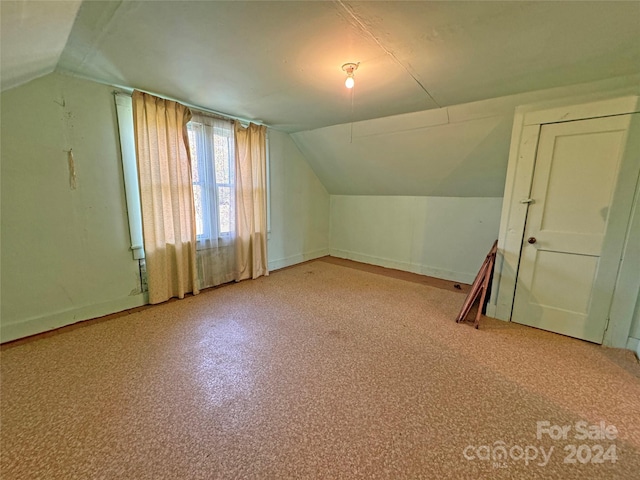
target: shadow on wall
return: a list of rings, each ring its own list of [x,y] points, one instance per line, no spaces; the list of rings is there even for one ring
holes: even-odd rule
[[[385,195],[471,197],[498,197],[503,194],[509,148],[512,117],[511,113],[448,123],[447,117],[434,119],[441,123],[433,125],[423,125],[414,118],[391,118],[355,123],[353,139],[349,134],[352,125],[338,125],[291,135],[331,195]],[[384,120],[385,125],[364,135],[357,135],[368,124],[372,128]]]
[[[494,192],[494,196],[500,196],[504,193],[510,136],[513,122],[511,117],[506,116],[502,117],[493,117],[491,122],[486,125],[487,129],[483,136],[476,138],[477,142],[457,164],[456,168],[443,178],[433,195],[440,196],[452,191],[458,192],[475,191],[479,182],[483,183],[483,189]],[[469,141],[463,137],[459,140],[463,143]]]

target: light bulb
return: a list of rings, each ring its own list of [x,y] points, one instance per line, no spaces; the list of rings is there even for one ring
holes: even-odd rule
[[[348,76],[345,81],[345,86],[350,89],[354,87],[354,79],[352,76]]]

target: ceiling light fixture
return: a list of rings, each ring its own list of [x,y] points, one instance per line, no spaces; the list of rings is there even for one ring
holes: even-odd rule
[[[355,83],[354,78],[354,71],[359,67],[359,62],[357,63],[346,63],[342,66],[342,70],[346,72],[347,76],[345,82],[345,86],[350,89],[353,88]]]

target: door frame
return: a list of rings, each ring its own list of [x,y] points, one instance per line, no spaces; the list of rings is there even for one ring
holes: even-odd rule
[[[511,322],[517,277],[528,208],[528,203],[520,203],[529,198],[532,184],[539,137],[543,124],[566,122],[577,120],[635,113],[640,112],[640,96],[631,95],[622,97],[585,103],[555,107],[522,106],[516,109],[512,133],[498,240],[498,253],[496,258],[491,295],[487,308],[488,316]],[[630,277],[627,271],[635,271],[628,264],[637,261],[638,253],[625,251],[623,261],[621,265],[610,314],[610,321],[602,344],[625,349],[640,286],[640,281]],[[640,208],[634,208],[631,224],[635,227],[627,230],[627,236],[638,236],[636,230],[640,230]],[[636,185],[636,203],[637,205],[640,185]],[[621,313],[611,318],[613,311]],[[619,289],[617,285],[625,285],[624,289]],[[619,290],[623,290],[623,294],[617,294]],[[627,250],[631,244],[627,241]]]

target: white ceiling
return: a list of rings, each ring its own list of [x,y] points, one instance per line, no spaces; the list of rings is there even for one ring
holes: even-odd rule
[[[8,1],[0,0],[0,32],[1,36],[0,49],[0,80],[3,90],[13,87],[54,71],[64,48],[81,4],[81,0],[67,1]]]
[[[640,71],[640,2],[406,2],[290,1],[286,2],[150,1],[84,1],[68,36],[79,2],[2,1],[2,89],[7,88],[56,69],[103,82],[143,89],[292,132],[355,121],[429,109],[507,95],[633,74]],[[359,62],[353,101],[343,85],[342,63]]]
[[[438,109],[409,113],[291,133],[291,137],[329,193],[333,195],[382,195],[472,197],[502,197],[504,190],[514,114],[516,106],[546,105],[559,107],[571,102],[590,102],[628,95],[640,95],[640,74],[594,82],[507,96]]]

